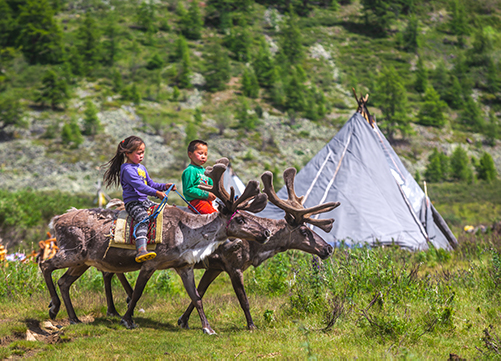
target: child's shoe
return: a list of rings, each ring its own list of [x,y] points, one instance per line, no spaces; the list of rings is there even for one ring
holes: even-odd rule
[[[147,248],[147,240],[145,237],[141,237],[136,239],[136,247],[137,253],[135,259],[136,262],[141,263],[155,258],[156,257],[156,253],[152,251],[148,251]]]

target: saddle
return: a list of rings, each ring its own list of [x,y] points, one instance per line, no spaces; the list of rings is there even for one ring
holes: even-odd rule
[[[133,233],[134,228],[137,223],[124,209],[118,213],[117,217],[113,222],[110,231],[111,238],[110,241],[110,247],[130,249],[135,249],[135,240]],[[155,248],[157,244],[162,243],[163,219],[163,208],[156,218],[149,221],[147,239],[147,248],[150,250]],[[151,215],[155,211],[157,206],[153,206],[148,209],[148,215]]]

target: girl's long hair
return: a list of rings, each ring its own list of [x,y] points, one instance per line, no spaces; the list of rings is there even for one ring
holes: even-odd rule
[[[134,136],[130,136],[118,144],[117,149],[115,156],[102,166],[107,169],[104,175],[104,185],[108,187],[113,186],[120,186],[120,174],[121,166],[124,162],[126,158],[125,154],[133,152],[140,146],[145,143],[140,137]]]

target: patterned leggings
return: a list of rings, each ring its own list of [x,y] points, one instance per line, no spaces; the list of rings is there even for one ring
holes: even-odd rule
[[[147,199],[144,201],[132,201],[125,204],[126,211],[132,216],[136,223],[140,222],[149,217],[147,211],[151,206],[158,204]],[[144,222],[139,225],[136,230],[136,239],[141,238],[147,238],[148,228],[149,222]]]

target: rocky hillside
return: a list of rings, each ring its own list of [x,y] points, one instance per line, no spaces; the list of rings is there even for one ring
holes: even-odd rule
[[[449,156],[458,145],[464,147],[468,155],[477,159],[485,152],[491,154],[499,174],[501,170],[501,150],[499,124],[501,79],[498,75],[500,51],[499,7],[491,7],[496,1],[414,1],[389,1],[393,5],[384,9],[385,23],[370,21],[381,10],[371,1],[292,2],[289,8],[279,2],[228,2],[231,6],[226,10],[232,20],[226,24],[220,2],[172,1],[138,2],[128,1],[22,1],[0,0],[0,8],[7,6],[12,22],[11,37],[2,42],[0,149],[1,156],[0,188],[14,191],[19,189],[58,190],[76,193],[94,193],[103,173],[100,166],[113,156],[119,140],[133,134],[143,137],[147,146],[145,164],[155,180],[180,183],[180,174],[187,164],[186,141],[198,137],[209,141],[210,162],[222,156],[229,157],[237,174],[245,181],[258,178],[265,169],[279,174],[288,166],[302,168],[335,134],[357,108],[350,87],[370,94],[369,107],[411,173],[424,175],[430,155],[435,148]],[[26,9],[42,6],[60,43],[45,44],[62,51],[58,59],[44,57],[22,43],[23,21],[32,21]],[[10,103],[23,113],[18,117],[8,118]],[[65,135],[65,127],[77,124],[77,135]],[[466,30],[456,29],[459,15],[465,17]],[[87,128],[94,116],[99,127],[92,131]]]

